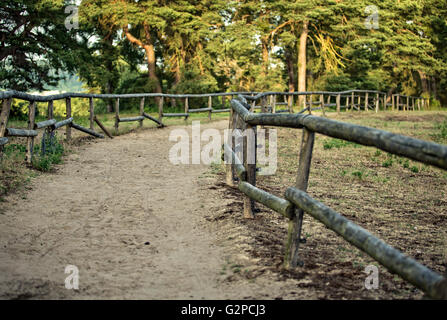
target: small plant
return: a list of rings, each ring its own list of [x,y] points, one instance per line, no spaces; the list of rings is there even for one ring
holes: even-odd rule
[[[392,166],[394,161],[393,160],[392,156],[390,155],[389,154],[387,158],[383,163],[382,161],[382,166],[385,167],[390,167]]]
[[[403,167],[405,168],[409,168],[409,161],[407,158],[403,163]]]
[[[52,137],[45,134],[42,140],[41,146],[37,145],[34,149],[34,154],[32,162],[33,167],[38,170],[46,172],[51,170],[51,169],[54,164],[58,164],[62,162],[62,156],[64,152],[64,147],[59,141],[56,135]]]
[[[419,172],[419,168],[417,166],[413,166],[409,169],[414,173],[418,173]]]
[[[324,149],[328,149],[337,148],[337,149],[348,146],[359,147],[361,146],[357,144],[352,142],[351,142],[338,139],[329,139],[324,141],[323,146]]]
[[[374,155],[375,157],[379,157],[382,153],[380,150],[376,150]]]
[[[364,176],[364,172],[362,171],[355,171],[351,173],[353,174],[352,175],[360,179],[361,180],[362,180]]]
[[[436,125],[435,128],[437,131],[436,133],[430,135],[433,137],[436,142],[444,143],[447,142],[447,121],[443,121],[443,123],[439,124]]]

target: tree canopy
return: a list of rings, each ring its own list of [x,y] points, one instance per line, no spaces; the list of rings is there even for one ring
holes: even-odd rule
[[[68,30],[63,26],[67,16],[64,9],[71,1],[27,0],[4,1],[0,6],[0,87],[20,90],[41,89],[57,80],[60,70],[76,73],[91,90],[104,93],[121,92],[159,92],[192,93],[227,91],[282,91],[369,89],[435,97],[447,103],[447,2],[434,0],[357,0],[353,1],[343,0],[232,0],[83,0],[79,7],[79,28]]]

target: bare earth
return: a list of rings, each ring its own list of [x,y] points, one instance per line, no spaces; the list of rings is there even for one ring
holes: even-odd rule
[[[7,299],[239,299],[318,298],[312,290],[298,288],[296,279],[281,280],[269,271],[257,268],[256,277],[238,277],[241,265],[256,265],[256,260],[245,254],[243,248],[232,246],[231,242],[224,242],[219,234],[219,224],[210,222],[210,217],[234,200],[221,196],[221,189],[212,187],[216,182],[217,176],[210,173],[210,167],[202,165],[173,165],[168,161],[169,151],[174,142],[168,141],[172,128],[140,130],[111,140],[97,140],[84,144],[66,158],[63,165],[59,166],[55,173],[42,175],[32,181],[27,190],[8,196],[5,203],[0,203],[0,298]],[[79,290],[65,289],[66,265],[76,265],[79,270]],[[227,121],[202,124],[202,129],[211,128],[225,129]]]

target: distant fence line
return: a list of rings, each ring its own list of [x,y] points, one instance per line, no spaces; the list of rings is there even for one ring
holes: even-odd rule
[[[102,134],[95,131],[95,123],[110,138],[114,137],[99,120],[96,116],[94,110],[94,99],[115,99],[115,135],[119,130],[119,123],[124,122],[138,122],[141,128],[145,119],[153,121],[160,127],[164,126],[163,117],[183,117],[187,119],[192,113],[207,113],[210,121],[213,113],[230,112],[229,108],[213,108],[213,97],[221,97],[223,106],[225,107],[227,97],[231,100],[234,96],[243,95],[252,100],[254,109],[260,109],[264,112],[279,113],[294,113],[293,108],[295,104],[294,98],[304,96],[301,113],[319,109],[325,114],[325,108],[335,108],[339,114],[341,109],[361,111],[362,107],[366,111],[373,109],[378,112],[381,105],[384,111],[391,105],[391,110],[418,110],[425,109],[430,100],[419,97],[409,97],[396,94],[389,96],[384,92],[368,90],[350,90],[339,92],[322,91],[302,92],[233,92],[198,94],[174,94],[152,93],[124,94],[99,94],[77,93],[65,93],[53,95],[35,95],[17,91],[0,91],[0,100],[3,100],[0,118],[0,157],[3,146],[10,141],[7,137],[27,137],[27,153],[26,162],[31,163],[32,159],[34,139],[37,135],[37,129],[46,129],[50,135],[58,128],[66,125],[66,139],[71,140],[71,127],[98,138],[105,138]],[[7,128],[13,98],[31,102],[28,109],[28,129]],[[71,104],[73,98],[89,99],[89,116],[90,128],[83,127],[73,122]],[[139,116],[124,118],[120,117],[120,99],[130,99],[137,98],[141,99],[140,106]],[[53,101],[66,99],[66,120],[58,122],[54,119]],[[164,112],[165,99],[182,100],[184,104],[184,113],[168,113]],[[36,102],[48,102],[47,121],[35,124],[36,108]],[[158,105],[158,118],[153,117],[144,111],[146,98],[155,98]],[[195,98],[208,98],[208,106],[204,108],[190,108],[190,100]],[[254,105],[257,100],[262,101],[262,106]],[[314,101],[313,96],[318,96],[320,101]],[[345,99],[345,103],[342,107],[341,99]],[[283,97],[283,102],[279,101],[278,97]],[[285,105],[287,109],[279,109]],[[391,98],[391,103],[387,102]],[[335,96],[335,102],[332,101]]]
[[[266,110],[265,98],[269,95],[262,94],[255,97],[241,95],[231,101],[232,110],[229,122],[229,128],[235,130],[252,130],[254,134],[239,135],[240,138],[230,135],[224,145],[226,165],[226,181],[229,186],[238,188],[244,195],[244,218],[254,218],[254,203],[258,202],[279,213],[289,220],[288,234],[284,262],[286,268],[294,268],[300,264],[298,250],[301,242],[302,226],[304,213],[308,214],[386,267],[390,271],[397,274],[417,287],[434,299],[447,299],[447,279],[403,254],[399,251],[333,210],[309,196],[307,190],[314,143],[316,133],[368,146],[373,146],[390,153],[402,156],[447,170],[447,146],[420,140],[372,128],[346,123],[306,114],[288,114],[254,113],[254,106],[247,101],[258,99],[264,99],[261,103]],[[303,130],[298,169],[295,186],[287,189],[283,199],[256,187],[256,164],[248,161],[250,150],[256,154],[256,126],[274,126],[294,128]],[[241,148],[242,143],[242,160],[238,156],[236,150]],[[307,111],[311,113],[312,109],[308,107]]]

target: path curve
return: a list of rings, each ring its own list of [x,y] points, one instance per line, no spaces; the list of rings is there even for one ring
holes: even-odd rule
[[[223,260],[220,248],[216,245],[214,235],[202,226],[201,220],[214,203],[198,186],[198,182],[208,169],[205,165],[174,165],[169,162],[169,150],[174,143],[167,140],[172,128],[146,130],[117,137],[113,140],[96,141],[83,146],[75,153],[68,156],[64,164],[58,168],[57,173],[44,175],[33,180],[27,192],[9,196],[3,206],[0,221],[2,228],[0,239],[3,247],[0,253],[0,293],[2,298],[82,298],[183,299],[216,299],[231,297],[219,286],[219,272]],[[79,291],[65,290],[64,281],[67,276],[64,272],[66,265],[75,265],[79,270]],[[210,127],[224,129],[226,121],[202,125],[203,129]]]

